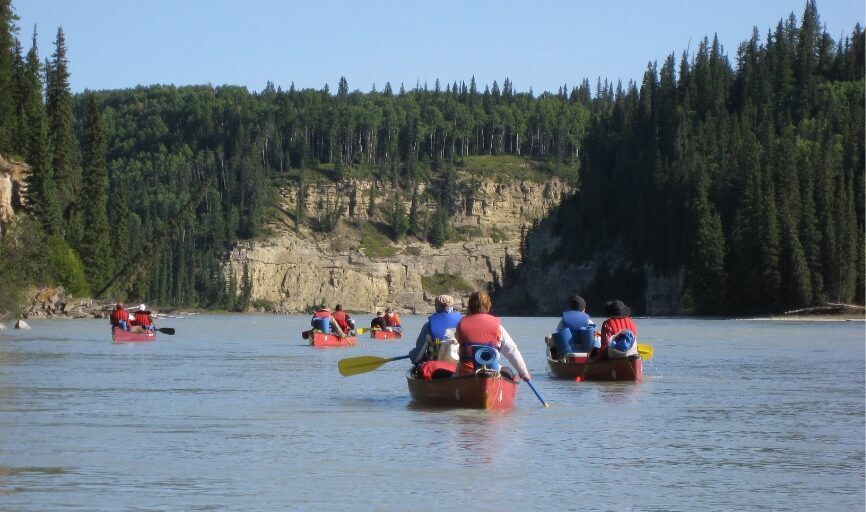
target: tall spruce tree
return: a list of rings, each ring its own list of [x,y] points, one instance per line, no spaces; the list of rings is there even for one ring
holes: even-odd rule
[[[50,235],[60,234],[61,220],[57,202],[55,181],[48,148],[48,131],[42,94],[41,67],[37,44],[37,34],[34,27],[32,45],[26,57],[24,82],[26,87],[25,103],[23,111],[26,119],[26,139],[25,158],[32,168],[28,180],[28,209],[39,222],[46,233]]]
[[[79,167],[77,142],[73,131],[74,122],[65,38],[62,28],[58,28],[55,44],[55,52],[46,68],[46,103],[49,143],[52,150],[52,165],[56,184],[58,208],[63,216],[63,232],[74,248],[81,241],[77,239],[81,231],[81,226],[75,225],[79,216],[74,213],[80,188],[81,173]]]
[[[124,187],[114,183],[109,189],[113,191],[109,202],[110,206],[110,224],[112,231],[110,236],[113,260],[117,266],[124,265],[127,260],[129,252],[129,234],[127,226],[129,211],[126,192]]]
[[[93,290],[98,290],[110,280],[114,268],[111,253],[107,208],[108,177],[106,159],[106,137],[95,95],[90,94],[85,125],[83,195],[87,200],[82,202],[82,208],[87,228],[83,232],[79,253],[85,266],[85,275]]]
[[[17,30],[15,22],[18,18],[13,11],[11,0],[0,0],[0,153],[9,154],[13,149],[13,137],[17,124],[14,92],[16,88],[15,83],[14,65],[15,53],[15,34]]]

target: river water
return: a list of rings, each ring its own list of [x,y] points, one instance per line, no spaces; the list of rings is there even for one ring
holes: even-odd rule
[[[655,348],[641,383],[601,383],[552,380],[546,373],[542,335],[557,324],[553,318],[504,318],[503,323],[521,348],[539,391],[552,407],[544,409],[526,385],[519,386],[516,409],[506,412],[426,409],[411,405],[405,379],[406,361],[391,362],[373,372],[345,378],[336,372],[339,359],[361,355],[389,357],[407,354],[425,318],[403,318],[408,337],[400,341],[374,341],[362,336],[360,347],[317,349],[304,345],[299,333],[308,326],[308,318],[265,315],[224,315],[161,320],[160,327],[176,327],[176,336],[162,335],[150,344],[112,344],[106,322],[93,320],[31,321],[32,331],[0,330],[0,511],[101,510],[439,510],[466,507],[472,510],[781,510],[864,511],[864,323],[670,319],[637,319],[641,341]]]

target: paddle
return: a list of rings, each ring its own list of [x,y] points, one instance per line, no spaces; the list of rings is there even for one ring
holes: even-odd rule
[[[365,328],[359,328],[355,330],[358,335],[362,334],[365,332],[369,331],[371,329]]]
[[[373,356],[361,356],[343,359],[338,362],[338,367],[339,371],[342,376],[350,376],[373,371],[388,362],[404,359],[409,359],[409,355],[390,358],[384,358]]]
[[[524,380],[537,397],[545,408],[551,407],[549,405],[542,397],[539,393],[534,386],[531,381],[527,380]]]
[[[653,349],[652,345],[644,344],[638,344],[638,351],[640,355],[643,360],[648,360],[652,359],[653,355]]]
[[[168,328],[164,327],[162,328],[157,328],[158,331],[165,334],[171,335],[175,335],[175,329],[173,328]]]

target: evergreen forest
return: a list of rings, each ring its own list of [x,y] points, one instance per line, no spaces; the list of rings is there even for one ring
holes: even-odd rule
[[[800,18],[791,13],[763,36],[758,30],[729,57],[716,39],[705,38],[695,48],[648,64],[641,83],[615,84],[602,79],[539,94],[517,91],[509,79],[482,86],[474,82],[420,84],[360,92],[340,77],[336,90],[265,87],[258,93],[236,86],[154,86],[71,93],[65,33],[58,28],[53,48],[44,50],[21,33],[11,0],[0,0],[0,155],[30,164],[31,172],[18,219],[0,241],[0,312],[13,310],[28,287],[59,284],[76,296],[115,297],[175,306],[244,310],[250,306],[252,292],[248,273],[225,275],[224,262],[235,243],[267,236],[274,216],[289,213],[297,226],[329,232],[342,213],[323,211],[315,218],[306,218],[303,189],[321,180],[345,183],[360,179],[386,182],[395,198],[393,211],[385,212],[389,237],[414,237],[436,246],[449,240],[449,217],[456,213],[457,170],[467,157],[518,158],[544,163],[552,176],[570,167],[578,192],[566,199],[552,219],[563,242],[552,257],[577,262],[613,255],[610,272],[639,278],[648,266],[660,272],[685,272],[687,310],[699,314],[736,314],[777,311],[832,301],[864,303],[864,33],[859,25],[837,42],[825,32],[814,0],[808,1]],[[437,206],[434,212],[403,211],[397,198],[416,195],[420,182],[434,185],[426,190]],[[290,183],[301,190],[294,212],[278,212],[278,189]]]

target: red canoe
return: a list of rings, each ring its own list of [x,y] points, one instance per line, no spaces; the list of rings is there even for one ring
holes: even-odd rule
[[[140,342],[148,342],[156,340],[156,331],[150,331],[139,332],[131,331],[126,331],[118,327],[112,327],[112,341],[115,343]]]
[[[375,329],[370,331],[371,338],[380,340],[395,339],[399,339],[402,337],[402,333],[397,332]]]
[[[473,375],[426,380],[419,378],[410,370],[407,374],[407,378],[410,394],[414,402],[420,405],[462,408],[491,409],[509,409],[514,406],[519,380],[515,377],[497,372],[489,374],[480,373]]]
[[[340,338],[332,334],[325,334],[321,332],[313,332],[310,338],[310,345],[316,347],[338,347],[353,346],[357,344],[356,337],[352,336]]]
[[[639,355],[631,356],[627,358],[610,359],[594,361],[584,356],[568,357],[564,361],[551,359],[548,353],[547,363],[550,369],[551,376],[566,379],[581,381],[642,381],[642,360]]]

